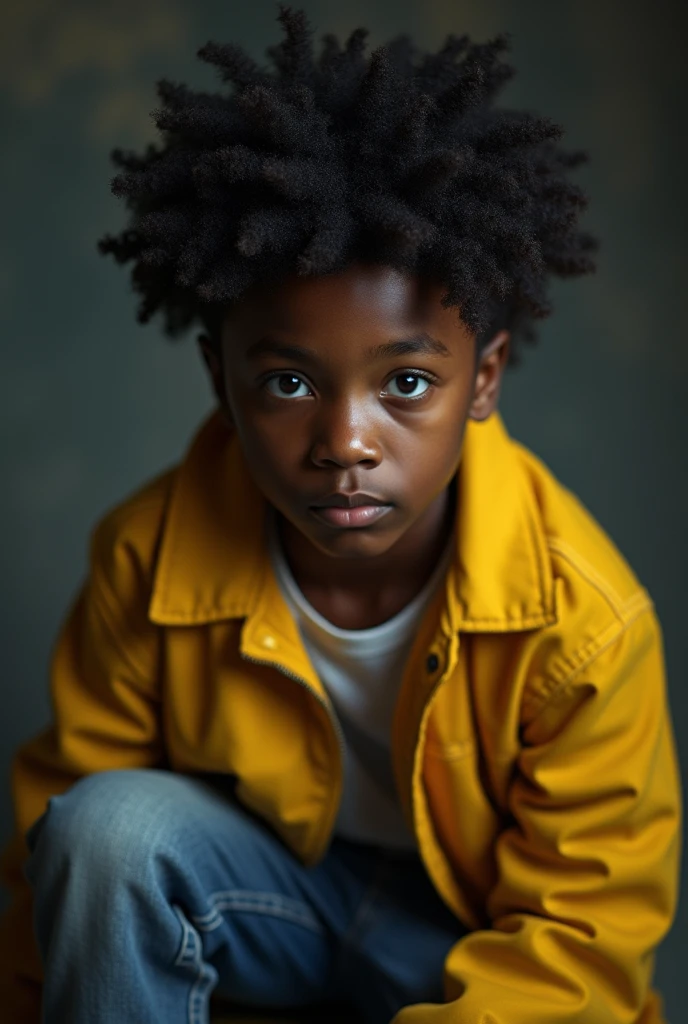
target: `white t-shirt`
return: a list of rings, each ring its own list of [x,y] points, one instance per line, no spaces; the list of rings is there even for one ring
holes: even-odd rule
[[[428,582],[411,602],[390,619],[372,628],[353,630],[339,628],[328,621],[307,601],[294,579],[282,549],[273,509],[268,516],[269,552],[280,589],[294,617],[312,664],[330,698],[345,739],[343,792],[334,832],[348,839],[398,849],[415,849],[415,841],[405,822],[398,800],[391,761],[391,724],[404,667],[424,612],[449,564],[452,544],[451,537]]]

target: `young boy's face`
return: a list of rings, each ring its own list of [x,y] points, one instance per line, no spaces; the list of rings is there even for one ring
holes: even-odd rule
[[[205,340],[201,343],[221,402],[238,435],[253,478],[268,501],[320,553],[340,558],[366,558],[384,554],[405,535],[416,536],[431,519],[459,465],[466,418],[485,419],[495,408],[508,349],[508,332],[495,336],[476,367],[475,336],[460,322],[457,309],[441,307],[442,286],[380,265],[354,264],[344,272],[320,277],[291,277],[276,288],[251,289],[227,314],[222,327],[220,364]],[[318,511],[316,507],[337,492],[365,492],[384,507],[355,513]]]

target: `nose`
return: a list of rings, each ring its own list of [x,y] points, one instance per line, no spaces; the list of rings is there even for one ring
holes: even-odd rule
[[[343,468],[362,463],[368,463],[371,467],[379,464],[381,458],[378,425],[370,409],[364,403],[342,400],[328,402],[327,407],[323,407],[314,423],[314,436],[310,452],[311,460],[315,465],[325,467],[335,465]]]

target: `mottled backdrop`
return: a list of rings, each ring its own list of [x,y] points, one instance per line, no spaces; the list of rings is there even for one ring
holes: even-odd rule
[[[212,69],[195,58],[196,49],[209,39],[241,41],[256,58],[282,37],[271,0],[243,4],[210,0],[61,0],[6,0],[0,13],[0,86],[2,93],[0,266],[2,466],[0,598],[4,687],[0,734],[0,840],[10,833],[8,765],[14,747],[48,720],[46,665],[54,635],[83,574],[88,530],[105,509],[177,458],[211,401],[192,341],[170,345],[155,326],[137,327],[127,271],[96,253],[96,238],[123,225],[124,211],[109,190],[111,147],[138,148],[156,136],[149,112],[158,105],[153,82],[164,75],[203,88],[218,88]],[[603,238],[598,276],[556,287],[557,313],[543,326],[540,348],[527,351],[525,366],[507,374],[501,407],[509,430],[544,459],[608,530],[653,596],[664,630],[672,705],[682,761],[686,764],[688,627],[686,522],[688,495],[685,452],[688,392],[686,273],[686,73],[684,3],[670,0],[393,0],[303,1],[317,31],[347,34],[360,23],[371,29],[370,47],[405,29],[424,46],[437,48],[448,31],[468,31],[478,40],[505,29],[512,31],[518,75],[503,99],[537,109],[566,125],[568,145],[589,148],[594,162],[577,177],[593,195],[586,225]],[[683,1020],[688,916],[684,908],[659,957],[658,977],[675,1024]]]

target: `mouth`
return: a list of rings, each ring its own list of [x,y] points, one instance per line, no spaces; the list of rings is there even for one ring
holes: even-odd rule
[[[351,508],[365,506],[382,506],[390,504],[383,499],[363,492],[337,492],[330,495],[317,502],[312,506],[317,508],[334,507]]]
[[[393,506],[388,504],[381,504],[366,504],[344,507],[340,505],[318,506],[311,506],[309,510],[319,521],[336,528],[364,527],[376,522],[389,512]]]

